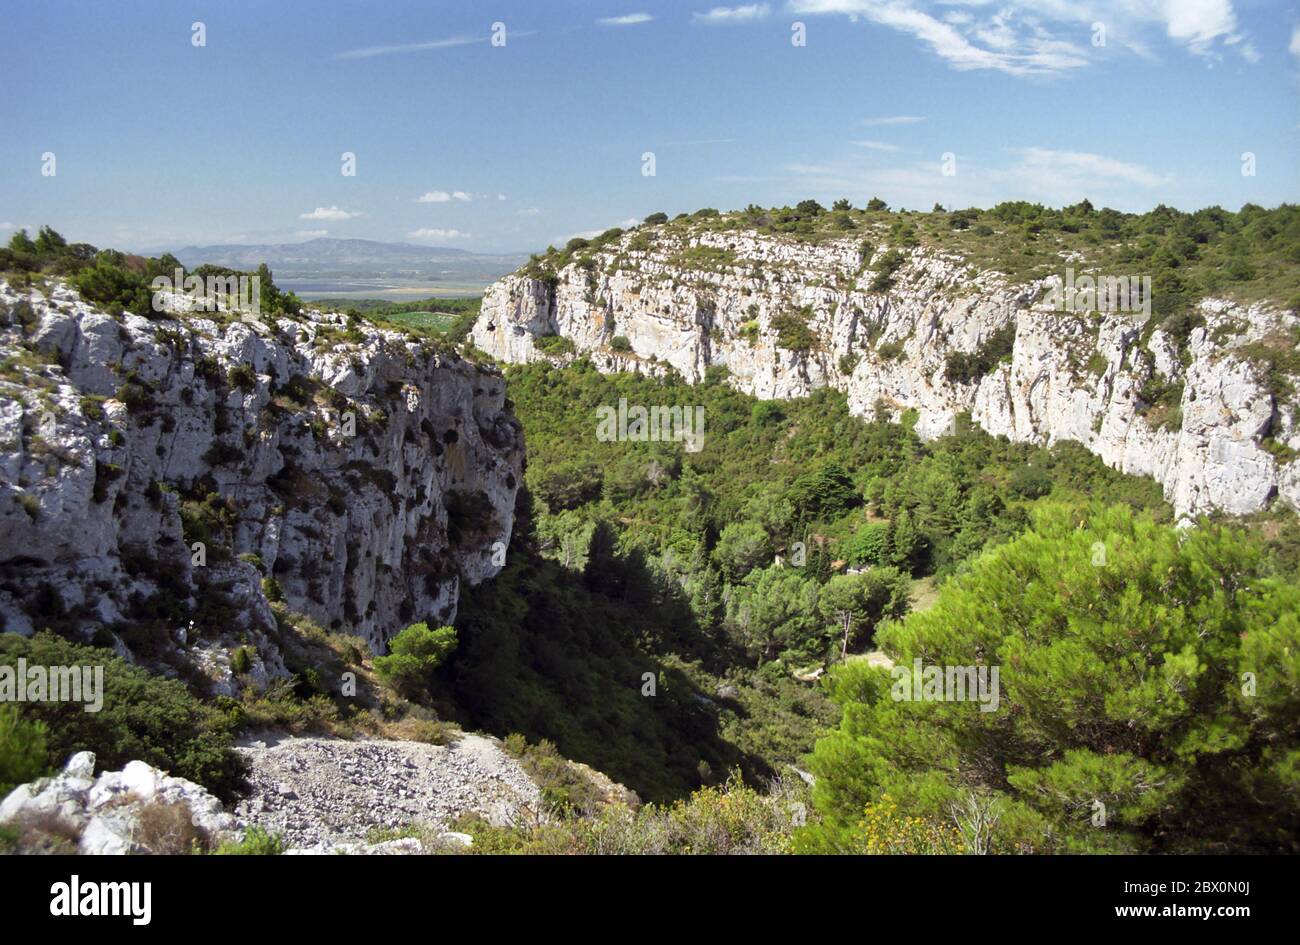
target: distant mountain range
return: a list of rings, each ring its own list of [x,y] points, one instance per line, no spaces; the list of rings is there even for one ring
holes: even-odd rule
[[[183,247],[172,252],[187,268],[208,263],[249,271],[264,262],[272,269],[277,284],[307,297],[340,296],[407,298],[420,295],[478,295],[486,285],[519,267],[527,258],[525,254],[477,254],[462,249],[356,239],[318,238],[298,243],[254,244],[227,244]]]

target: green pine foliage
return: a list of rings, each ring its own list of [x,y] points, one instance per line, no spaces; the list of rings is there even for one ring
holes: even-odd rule
[[[996,711],[983,712],[977,702],[898,700],[891,671],[852,661],[835,671],[829,688],[845,714],[838,730],[821,740],[812,759],[821,824],[810,830],[810,848],[851,849],[864,811],[886,799],[911,817],[963,822],[961,812],[977,807],[992,815],[992,848],[1006,852],[1296,852],[1300,828],[1300,739],[1293,723],[1300,713],[1300,585],[1273,575],[1261,538],[1247,529],[1204,522],[1185,532],[1123,507],[1095,507],[1081,519],[1076,510],[1049,503],[1035,511],[1034,529],[975,559],[963,575],[946,586],[933,608],[882,628],[879,644],[900,665],[983,665],[1000,667],[1000,700]]]
[[[17,706],[0,703],[0,798],[4,797],[16,786],[35,779],[46,773],[49,766],[47,743],[48,730],[43,722],[26,720],[20,714]]]
[[[374,658],[374,670],[382,682],[400,689],[413,690],[421,687],[454,650],[458,644],[454,627],[444,626],[432,629],[422,622],[408,626],[389,641],[389,655]]]

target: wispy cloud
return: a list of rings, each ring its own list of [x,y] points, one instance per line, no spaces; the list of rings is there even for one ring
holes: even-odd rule
[[[640,12],[617,16],[600,18],[597,22],[603,25],[614,26],[623,26],[644,24],[651,21],[655,18],[648,13]]]
[[[866,126],[887,126],[906,125],[918,123],[926,120],[924,116],[889,116],[862,120],[859,124]]]
[[[313,229],[309,230],[299,230],[295,232],[295,236],[300,239],[312,239],[324,237],[328,235],[328,230],[324,229]]]
[[[986,0],[805,0],[787,0],[787,10],[796,15],[840,14],[912,35],[957,70],[991,69],[1018,76],[1060,75],[1087,66],[1104,53],[1091,43],[1093,24],[1101,24],[1117,43],[1149,58],[1153,54],[1136,35],[1161,30],[1169,41],[1199,55],[1217,57],[1219,48],[1231,47],[1248,62],[1257,62],[1260,55],[1238,24],[1231,0],[1160,0],[1154,3],[1131,0],[1000,0],[996,3]]]
[[[1071,181],[1084,186],[1091,184],[1102,186],[1118,182],[1153,188],[1165,182],[1165,178],[1142,165],[1121,161],[1092,153],[1032,147],[1018,150],[1021,159],[1014,172],[1038,177],[1044,180]]]
[[[311,212],[300,214],[300,219],[307,220],[330,221],[344,221],[361,216],[361,212],[353,212],[342,209],[336,206],[318,207]]]
[[[858,140],[851,142],[853,145],[870,150],[885,152],[891,152],[899,150],[899,146],[884,142],[872,140]]]
[[[766,3],[757,3],[730,7],[714,7],[705,12],[696,12],[692,14],[692,21],[712,25],[752,22],[766,18],[770,12],[770,6]]]
[[[715,138],[711,139],[696,139],[671,141],[663,142],[661,147],[676,147],[699,146],[733,143],[737,139],[731,138]]]
[[[517,215],[524,216],[538,216],[542,211],[536,207],[531,207],[529,208],[524,208],[516,211]]]
[[[913,35],[954,68],[959,70],[994,69],[1017,75],[1051,74],[1081,67],[1088,62],[1081,47],[1028,29],[1026,34],[1009,24],[1010,11],[1001,11],[997,20],[965,24],[942,20],[916,7],[892,0],[791,0],[789,7],[795,14],[808,15],[840,13],[859,18]]]
[[[439,241],[471,238],[471,234],[454,229],[432,228],[420,228],[409,233],[407,238],[425,241]]]
[[[1295,57],[1300,58],[1300,25],[1293,29],[1288,48],[1289,53]]]
[[[339,52],[337,59],[355,59],[404,53],[419,52],[464,46],[487,41],[489,37],[456,36],[443,39],[416,43],[360,48]]]

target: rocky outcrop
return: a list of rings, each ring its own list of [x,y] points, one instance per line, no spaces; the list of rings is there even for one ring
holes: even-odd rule
[[[523,459],[522,431],[506,406],[502,377],[430,342],[324,312],[266,320],[183,311],[185,298],[177,296],[174,314],[151,319],[101,312],[64,285],[21,292],[0,281],[0,629],[26,634],[46,626],[115,646],[128,658],[167,648],[186,652],[209,677],[227,677],[235,649],[250,678],[284,672],[271,639],[275,626],[267,593],[333,630],[360,635],[378,652],[392,634],[414,621],[452,621],[462,580],[476,583],[498,571],[509,539]]]
[[[1215,298],[1198,303],[1203,323],[1183,339],[1173,339],[1140,314],[1062,311],[1043,299],[1045,284],[1020,285],[931,249],[904,249],[896,272],[882,272],[890,247],[882,244],[863,259],[861,237],[814,244],[738,231],[698,231],[642,227],[549,273],[536,264],[489,287],[472,336],[476,345],[503,362],[565,361],[537,340],[562,335],[603,371],[677,372],[694,383],[714,365],[727,368],[732,385],[761,399],[800,397],[821,386],[843,390],[857,414],[915,412],[916,431],[925,437],[941,435],[962,412],[992,434],[1047,445],[1063,440],[1077,440],[1117,470],[1156,477],[1180,515],[1219,509],[1243,514],[1262,508],[1277,495],[1300,505],[1300,464],[1284,461],[1300,447],[1300,413],[1294,388],[1271,386],[1257,355],[1261,347],[1294,350],[1298,318],[1269,305],[1244,307]],[[1170,403],[1145,403],[1139,395],[1153,378],[1166,387]],[[948,370],[962,355],[992,361],[976,373]]]
[[[192,848],[207,849],[223,842],[241,839],[234,817],[223,810],[220,802],[195,782],[173,777],[141,761],[130,761],[122,770],[94,775],[96,760],[94,753],[83,751],[72,755],[62,770],[53,777],[18,786],[0,803],[0,824],[16,831],[19,845],[26,849],[99,855],[145,853],[166,854],[189,853]]]

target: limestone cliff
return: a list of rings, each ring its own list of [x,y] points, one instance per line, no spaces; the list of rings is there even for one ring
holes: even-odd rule
[[[147,658],[158,649],[187,650],[201,669],[227,663],[232,646],[250,647],[256,673],[283,671],[268,636],[276,625],[263,589],[333,630],[360,635],[377,651],[393,633],[412,622],[453,620],[461,579],[475,583],[497,572],[510,535],[523,458],[522,431],[506,405],[502,376],[420,339],[318,311],[274,320],[238,319],[227,313],[184,312],[186,296],[173,298],[175,313],[152,319],[99,312],[64,285],[20,291],[0,281],[0,623],[21,634],[51,625]]]
[[[565,360],[567,344],[537,343],[540,337],[560,335],[603,370],[677,371],[694,383],[713,365],[727,368],[733,385],[760,398],[796,398],[824,385],[843,390],[856,413],[916,411],[916,428],[923,437],[939,436],[961,412],[993,434],[1043,444],[1075,439],[1120,471],[1155,476],[1180,515],[1217,509],[1248,514],[1280,496],[1300,506],[1300,463],[1287,461],[1300,446],[1300,413],[1293,383],[1278,377],[1260,353],[1295,351],[1300,319],[1271,305],[1242,306],[1219,298],[1198,302],[1201,325],[1179,340],[1139,313],[1063,311],[1045,299],[1045,283],[1016,284],[996,272],[976,269],[951,253],[923,248],[862,247],[861,237],[810,243],[750,232],[641,227],[551,270],[543,260],[490,286],[472,336],[476,346],[502,361]]]

